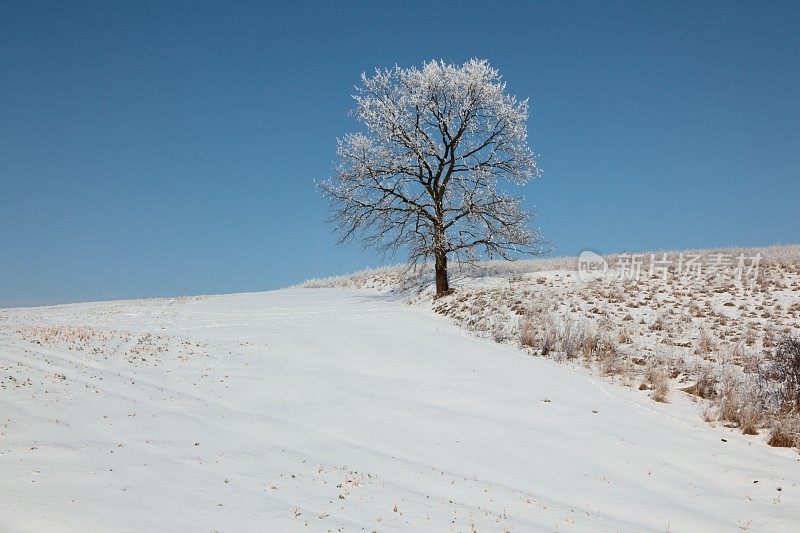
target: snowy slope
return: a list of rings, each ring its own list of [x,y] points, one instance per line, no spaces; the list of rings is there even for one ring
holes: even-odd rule
[[[689,402],[658,405],[639,393],[596,379],[580,368],[562,365],[465,334],[445,318],[367,290],[293,289],[259,294],[103,303],[0,311],[0,530],[5,531],[213,531],[667,531],[796,530],[800,521],[800,465],[796,451],[768,448],[733,430],[707,427]]]
[[[302,285],[308,288],[372,288],[404,296],[409,303],[435,311],[476,336],[523,349],[533,355],[582,364],[596,374],[638,389],[655,400],[670,402],[692,392],[703,406],[700,414],[709,424],[738,426],[743,433],[757,435],[758,440],[800,449],[800,416],[791,414],[792,405],[781,405],[780,388],[792,379],[776,371],[779,346],[793,337],[800,339],[800,245],[787,245],[762,248],[691,250],[666,253],[635,254],[641,267],[640,275],[627,279],[615,277],[586,281],[578,270],[579,258],[552,258],[521,261],[492,261],[455,265],[451,283],[454,293],[435,299],[430,268],[413,272],[398,266],[367,270],[344,276],[311,280]],[[760,257],[757,268],[744,268],[736,275],[740,257],[742,264]],[[623,264],[624,255],[606,257],[606,265]],[[658,271],[658,262],[671,265],[667,272]],[[687,271],[688,257],[696,261],[696,268]]]

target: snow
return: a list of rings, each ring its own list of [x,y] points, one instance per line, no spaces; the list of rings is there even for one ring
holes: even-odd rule
[[[431,311],[370,290],[300,288],[254,294],[70,305],[0,311],[0,531],[158,530],[277,531],[670,531],[793,530],[800,521],[800,465],[796,451],[769,448],[735,431],[707,426],[689,400],[658,405],[642,394],[592,376],[588,371],[525,354],[511,347],[475,338]]]

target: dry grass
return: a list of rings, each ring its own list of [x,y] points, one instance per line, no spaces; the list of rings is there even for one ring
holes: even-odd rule
[[[720,384],[720,390],[717,403],[718,409],[718,419],[738,425],[739,425],[739,418],[742,405],[742,396],[743,384],[741,379],[737,374],[730,372],[726,372],[723,377]]]
[[[771,428],[768,444],[775,447],[800,447],[800,415],[796,414],[780,416],[775,419]]]
[[[697,346],[696,350],[696,354],[704,357],[709,355],[716,347],[716,343],[714,339],[712,334],[707,330],[703,328],[700,331],[697,342]]]
[[[21,329],[17,332],[25,339],[46,346],[52,346],[64,344],[85,346],[96,336],[96,332],[89,328],[78,326],[49,325],[47,326],[34,326]]]
[[[617,333],[617,340],[619,344],[633,344],[633,337],[631,333],[628,329],[620,329]]]
[[[521,345],[532,349],[542,355],[546,356],[558,348],[562,343],[563,330],[558,327],[553,318],[542,311],[530,313],[520,318],[519,325],[519,339]]]
[[[524,347],[539,349],[539,332],[533,321],[526,317],[524,317],[520,319],[519,328],[519,338],[520,344]]]
[[[666,367],[658,365],[652,365],[647,369],[643,383],[639,389],[652,391],[650,395],[653,400],[660,403],[669,403],[670,385],[670,373]]]
[[[689,386],[682,389],[681,390],[687,393],[691,394],[700,398],[710,400],[716,398],[717,394],[717,380],[710,369],[706,367],[701,367],[695,371],[696,377],[695,382]]]
[[[625,375],[629,370],[630,364],[627,357],[624,357],[620,352],[618,344],[614,338],[609,334],[604,334],[599,337],[595,352],[595,356],[602,374],[607,376],[616,375]]]
[[[762,403],[757,400],[751,404],[746,404],[741,406],[738,416],[738,424],[744,434],[751,435],[757,435],[760,429],[763,425],[766,419],[766,411]]]

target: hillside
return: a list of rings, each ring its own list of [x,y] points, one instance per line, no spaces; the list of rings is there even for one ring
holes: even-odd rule
[[[701,419],[699,405],[677,395],[670,404],[655,403],[645,393],[596,377],[590,369],[528,354],[512,345],[465,334],[438,306],[457,304],[460,292],[435,304],[439,313],[406,302],[396,294],[371,289],[292,289],[266,293],[114,302],[0,310],[0,494],[0,531],[202,530],[207,531],[678,531],[785,530],[800,522],[800,464],[795,450],[768,447],[735,429],[711,426]],[[534,274],[530,286],[549,286]]]
[[[613,382],[639,389],[661,403],[689,394],[700,408],[706,422],[735,427],[778,446],[800,446],[799,405],[782,401],[781,388],[788,381],[796,388],[800,386],[800,258],[800,246],[775,246],[767,248],[699,250],[618,255],[605,258],[609,271],[600,279],[581,279],[577,258],[544,259],[513,262],[483,262],[456,269],[455,291],[450,295],[434,299],[426,270],[414,272],[398,267],[369,270],[350,275],[306,282],[305,287],[356,287],[380,289],[447,317],[470,333],[562,362],[581,365]],[[776,354],[784,341],[792,341],[795,355],[792,361],[780,361],[793,368],[793,379],[776,379]]]

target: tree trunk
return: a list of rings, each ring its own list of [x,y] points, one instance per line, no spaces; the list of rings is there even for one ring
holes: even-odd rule
[[[439,250],[435,251],[435,267],[436,289],[436,295],[437,297],[445,295],[450,292],[447,268],[447,257],[446,252]]]

